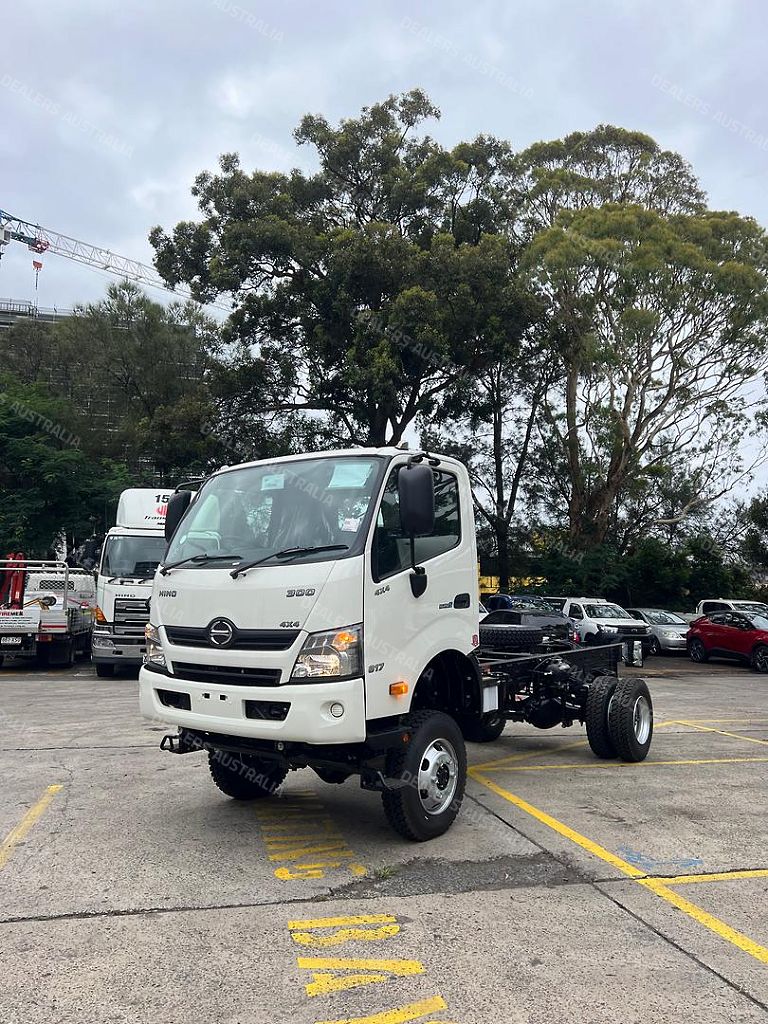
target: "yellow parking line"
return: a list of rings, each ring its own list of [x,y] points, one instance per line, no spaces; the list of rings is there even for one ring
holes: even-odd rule
[[[759,739],[742,734],[734,733],[701,725],[697,725],[688,720],[679,720],[677,724],[687,726],[699,731],[717,734],[736,739],[757,744],[768,746],[768,740]]]
[[[612,761],[591,761],[579,763],[561,764],[501,766],[492,769],[499,772],[531,772],[553,770],[595,769],[635,769],[643,767],[657,766],[729,764],[750,763],[763,763],[768,762],[768,757],[758,757],[754,758],[735,758],[682,760],[646,760],[642,762],[631,763]]]
[[[27,812],[21,820],[6,837],[0,846],[0,871],[7,863],[13,850],[26,836],[51,803],[54,797],[64,786],[58,784],[49,786],[43,795]]]
[[[638,881],[639,883],[717,935],[753,957],[763,963],[768,964],[768,948],[761,945],[701,908],[669,888],[667,884],[661,883],[654,879],[647,878]]]
[[[561,835],[580,846],[588,852],[609,863],[628,876],[634,878],[646,877],[646,873],[640,870],[591,840],[577,832],[555,818],[488,779],[474,769],[470,769],[470,774],[492,791]]]
[[[614,867],[720,937],[763,963],[768,963],[768,948],[762,946],[678,894],[671,889],[669,880],[660,881],[656,878],[650,877],[635,867],[552,816],[528,803],[475,770],[471,770],[472,777],[501,797],[588,852]]]
[[[698,883],[704,883],[768,877],[768,869],[739,869],[730,871],[711,873],[701,873],[671,877],[659,876],[650,880],[659,882],[669,886],[674,886]]]

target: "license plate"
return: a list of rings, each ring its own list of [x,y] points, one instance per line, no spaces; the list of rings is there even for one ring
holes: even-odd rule
[[[22,645],[22,636],[5,636],[0,638],[0,645]]]

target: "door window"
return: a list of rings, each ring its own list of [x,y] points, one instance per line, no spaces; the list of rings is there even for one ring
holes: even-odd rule
[[[397,477],[401,467],[394,467],[388,479],[377,516],[372,548],[372,572],[374,580],[379,581],[411,567],[410,540],[401,529]],[[436,469],[433,473],[435,484],[435,524],[431,535],[415,538],[416,563],[421,564],[457,546],[461,540],[458,480],[453,474]]]
[[[582,609],[580,605],[572,604],[569,609],[568,613],[572,618],[577,619],[583,619],[583,613]]]

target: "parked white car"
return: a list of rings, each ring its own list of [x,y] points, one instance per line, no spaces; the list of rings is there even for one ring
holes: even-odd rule
[[[768,616],[768,603],[753,600],[707,599],[699,602],[696,611],[697,618],[714,612],[736,610]]]
[[[648,654],[651,646],[651,633],[650,626],[635,619],[624,608],[602,598],[582,597],[580,598],[567,598],[563,607],[563,613],[574,621],[582,641],[587,644],[605,644],[628,641],[641,641],[644,655]]]

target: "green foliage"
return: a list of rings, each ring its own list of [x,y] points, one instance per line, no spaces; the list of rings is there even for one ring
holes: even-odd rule
[[[125,467],[105,459],[95,460],[86,454],[67,425],[78,419],[67,403],[53,397],[40,385],[21,385],[8,374],[0,376],[0,549],[4,558],[6,552],[22,550],[29,557],[44,557],[50,554],[55,538],[63,532],[70,538],[84,539],[103,526],[105,511],[129,482]]]

